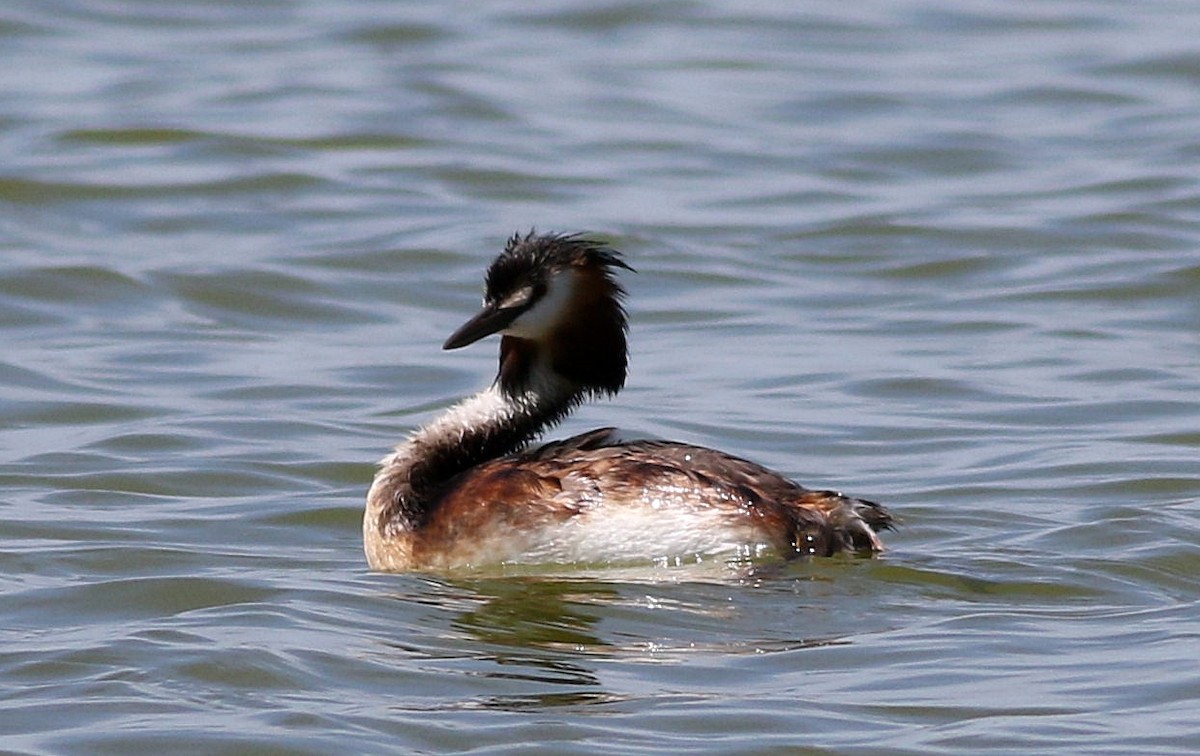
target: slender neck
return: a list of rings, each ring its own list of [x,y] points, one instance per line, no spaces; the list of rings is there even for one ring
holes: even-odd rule
[[[477,465],[520,449],[566,415],[583,396],[577,385],[548,370],[536,369],[533,362],[521,359],[520,381],[514,379],[515,365],[505,362],[506,354],[502,349],[500,374],[492,387],[464,400],[418,431],[384,460],[369,493],[365,524],[387,534],[420,528],[435,505],[442,487],[458,474]],[[517,359],[510,351],[507,355],[510,361]]]

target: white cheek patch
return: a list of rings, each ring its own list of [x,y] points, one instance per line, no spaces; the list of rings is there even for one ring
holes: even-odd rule
[[[555,272],[547,282],[547,290],[537,303],[511,323],[502,333],[508,335],[533,340],[545,338],[563,318],[571,301],[575,284],[574,274],[569,270]]]

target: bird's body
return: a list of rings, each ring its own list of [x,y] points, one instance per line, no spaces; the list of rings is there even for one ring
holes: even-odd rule
[[[444,348],[461,347],[492,333],[502,333],[499,374],[493,386],[459,404],[419,431],[383,460],[370,492],[364,519],[364,546],[370,566],[382,570],[452,569],[505,564],[684,562],[751,559],[769,554],[786,557],[883,550],[875,530],[891,527],[891,517],[880,505],[828,491],[811,491],[759,465],[714,449],[666,441],[624,441],[611,429],[601,429],[532,449],[526,445],[591,394],[614,394],[623,386],[627,364],[622,290],[614,278],[615,269],[627,267],[613,251],[585,238],[532,234],[514,237],[488,270],[484,310],[449,338]]]

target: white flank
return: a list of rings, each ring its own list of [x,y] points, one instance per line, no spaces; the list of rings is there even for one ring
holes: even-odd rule
[[[629,506],[608,504],[560,523],[538,528],[536,532],[517,535],[517,540],[525,542],[519,550],[506,555],[505,562],[511,564],[627,564],[651,562],[663,566],[698,563],[712,560],[739,561],[762,556],[772,549],[751,526],[731,520],[727,514],[712,509],[668,508],[656,509],[637,505]]]

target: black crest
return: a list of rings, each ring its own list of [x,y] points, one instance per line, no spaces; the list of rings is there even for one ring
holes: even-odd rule
[[[485,302],[492,303],[500,301],[519,289],[526,287],[537,289],[551,273],[573,266],[598,268],[604,271],[619,296],[624,297],[624,291],[614,279],[611,272],[615,268],[634,270],[622,260],[620,253],[602,243],[579,234],[539,234],[532,229],[526,234],[515,233],[508,241],[504,250],[488,268],[485,281]]]

